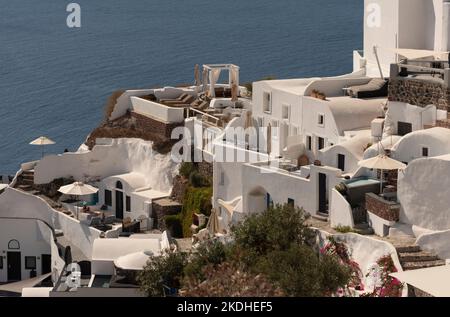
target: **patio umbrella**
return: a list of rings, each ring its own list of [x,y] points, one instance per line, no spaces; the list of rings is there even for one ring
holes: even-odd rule
[[[201,83],[200,78],[199,66],[197,63],[194,68],[194,72],[195,86],[200,86]]]
[[[212,209],[207,225],[207,228],[210,234],[213,235],[218,232],[219,232],[219,223],[218,214],[216,208]]]
[[[381,170],[380,190],[380,194],[382,193],[383,171],[386,170],[394,170],[403,169],[407,166],[403,163],[393,159],[384,154],[380,154],[375,157],[358,162],[359,166],[371,169],[377,169]]]
[[[153,252],[151,251],[140,251],[142,252],[137,252],[128,254],[124,256],[118,257],[118,258],[114,260],[114,265],[118,268],[125,270],[131,270],[136,271],[141,270],[146,266],[148,261],[153,254]]]
[[[98,192],[98,189],[92,186],[85,184],[81,182],[74,182],[74,183],[60,187],[58,190],[60,192],[67,195],[80,196],[88,195],[93,194]],[[77,212],[77,219],[79,218],[78,215],[78,209]]]
[[[42,158],[44,155],[44,147],[47,145],[52,145],[56,143],[52,140],[44,136],[42,136],[34,140],[29,143],[31,145],[37,145],[42,147]]]

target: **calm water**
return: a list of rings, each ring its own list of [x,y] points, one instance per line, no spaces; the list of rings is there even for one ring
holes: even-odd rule
[[[144,88],[162,84],[189,83],[193,81],[193,66],[197,63],[234,63],[241,66],[241,81],[253,81],[269,75],[282,78],[343,74],[352,70],[352,50],[362,48],[362,26],[363,0],[229,0],[225,1],[211,0],[77,0],[82,9],[82,28],[69,30],[66,25],[66,4],[76,1],[52,0],[0,0],[0,173],[14,173],[21,162],[38,159],[41,151],[27,143],[41,135],[47,135],[58,143],[46,149],[50,152],[62,152],[65,148],[75,150],[102,118],[104,101],[112,91],[123,88]]]

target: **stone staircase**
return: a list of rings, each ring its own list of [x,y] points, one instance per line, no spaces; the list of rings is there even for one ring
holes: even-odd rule
[[[396,247],[397,252],[402,266],[405,271],[432,267],[445,265],[445,261],[440,259],[437,255],[430,252],[425,251],[421,250],[420,246],[416,245],[412,245],[408,246],[400,246]]]
[[[23,171],[21,175],[18,177],[17,182],[15,188],[28,192],[33,191],[34,183],[34,170],[26,170],[28,171]]]
[[[406,271],[433,267],[445,265],[445,261],[440,259],[436,254],[429,252],[421,250],[420,246],[416,245],[407,245],[403,246],[396,246],[396,248],[402,268]],[[408,297],[429,297],[432,296],[415,287],[408,285]]]

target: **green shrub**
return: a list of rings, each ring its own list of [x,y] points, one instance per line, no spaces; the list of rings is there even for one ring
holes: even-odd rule
[[[340,233],[344,233],[355,232],[355,230],[349,226],[342,226],[340,225],[336,227],[333,229]]]
[[[337,184],[335,187],[335,188],[341,195],[345,195],[347,191],[347,188],[345,184],[341,182],[342,183]]]
[[[194,213],[201,213],[209,216],[211,212],[212,204],[211,206],[212,188],[210,187],[200,188],[196,188],[189,186],[184,197],[183,204],[182,218],[183,236],[185,237],[189,237],[192,235],[190,227],[191,227]]]
[[[192,171],[189,177],[189,183],[193,186],[198,188],[201,187],[207,187],[211,186],[211,180],[204,176],[199,172],[197,171]]]
[[[319,258],[318,254],[309,246],[292,244],[289,249],[277,251],[273,251],[258,260],[256,265],[256,272],[265,274],[272,282],[281,287],[287,295],[298,297],[313,297],[329,295],[337,291],[338,287],[344,287],[350,278],[350,274],[349,270],[332,257],[327,255],[323,255]]]
[[[183,162],[180,167],[179,172],[184,178],[189,179],[190,176],[193,171],[195,171],[195,167],[194,163],[190,162]]]
[[[172,236],[176,238],[181,238],[183,237],[183,233],[182,222],[181,214],[176,214],[178,215],[169,215],[165,216],[165,222],[166,226],[170,231]]]
[[[289,249],[292,243],[297,244],[305,244],[313,237],[313,233],[305,223],[307,216],[304,210],[286,204],[284,205],[277,205],[260,214],[255,214],[248,217],[240,224],[232,228],[232,234],[237,245],[243,250],[251,254],[250,259],[255,255],[263,255],[276,250],[285,250]]]
[[[137,279],[140,286],[140,290],[148,296],[151,297],[155,296],[160,297],[166,295],[166,287],[177,289],[181,288],[181,282],[184,277],[183,271],[187,261],[187,257],[185,253],[168,253],[163,256],[151,256],[146,267],[138,274]]]
[[[210,240],[205,242],[204,242],[197,247],[195,251],[191,254],[190,261],[186,266],[184,270],[184,273],[187,278],[195,279],[203,281],[205,277],[203,269],[208,265],[212,265],[215,267],[225,261],[227,256],[227,251],[225,245],[219,241],[215,240]]]

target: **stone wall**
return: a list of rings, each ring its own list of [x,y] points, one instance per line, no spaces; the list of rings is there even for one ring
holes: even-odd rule
[[[167,230],[165,222],[164,217],[168,215],[174,215],[179,214],[182,210],[182,205],[177,202],[166,198],[155,200],[152,203],[152,217],[154,220],[154,228],[158,228],[162,231]]]
[[[213,175],[213,164],[205,161],[198,163],[198,170],[200,174],[204,177],[208,179],[212,179]]]
[[[377,195],[372,193],[367,193],[366,195],[365,204],[366,210],[374,214],[383,219],[390,221],[399,221],[400,207],[398,203],[385,200]]]
[[[173,185],[171,195],[171,199],[180,203],[182,203],[183,202],[186,191],[189,185],[188,180],[181,176],[182,175],[178,175],[174,178]]]
[[[425,107],[431,104],[435,105],[439,109],[445,110],[449,111],[450,101],[450,89],[446,88],[441,83],[429,81],[400,78],[390,79],[388,97],[390,101],[404,102],[421,107]]]
[[[171,134],[173,129],[180,126],[182,126],[185,124],[183,122],[177,123],[166,123],[150,117],[132,111],[131,114],[132,118],[134,118],[136,123],[136,128],[146,131],[150,133],[154,133],[159,134],[167,138],[171,138]]]

